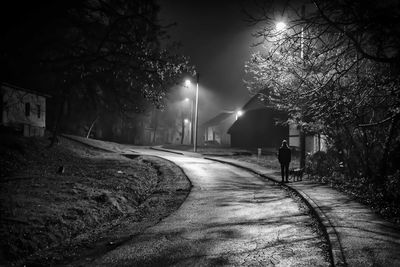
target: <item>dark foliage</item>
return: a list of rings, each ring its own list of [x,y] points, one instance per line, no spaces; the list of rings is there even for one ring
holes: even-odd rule
[[[248,89],[252,92],[267,92],[264,97],[269,104],[290,112],[290,122],[300,125],[304,131],[323,134],[327,137],[337,162],[342,162],[348,179],[364,177],[370,184],[383,186],[399,169],[394,160],[398,157],[400,121],[400,85],[399,64],[400,60],[399,17],[400,7],[396,1],[336,1],[313,0],[309,1],[287,1],[285,5],[277,5],[276,1],[255,1],[259,5],[248,15],[249,23],[263,25],[254,35],[263,47],[246,64],[246,70],[249,76]],[[278,20],[284,20],[288,27],[279,30],[274,26]]]
[[[0,57],[2,62],[1,71],[3,80],[30,88],[44,89],[53,96],[50,115],[51,121],[59,121],[63,115],[65,129],[76,131],[70,124],[85,125],[87,130],[94,121],[105,121],[109,115],[119,122],[137,119],[133,114],[143,112],[151,105],[162,107],[168,88],[184,73],[193,71],[185,57],[177,53],[178,44],[168,41],[164,26],[158,24],[157,17],[159,8],[154,1],[135,0],[131,1],[124,0],[66,1],[62,0],[57,2],[47,1],[20,6],[15,4],[3,9],[2,24],[3,34]],[[113,127],[119,127],[117,122]]]
[[[349,173],[347,168],[344,168],[344,163],[337,160],[338,156],[335,151],[328,151],[328,153],[320,152],[308,157],[306,165],[306,171],[310,177],[310,178],[319,182],[326,183],[337,189],[350,195],[361,202],[366,204],[379,214],[393,222],[400,223],[400,171],[388,176],[384,184],[371,182],[367,177],[359,175],[355,175],[354,172]]]

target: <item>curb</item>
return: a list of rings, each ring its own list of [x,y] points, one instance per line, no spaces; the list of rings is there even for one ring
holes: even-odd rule
[[[335,267],[343,266],[347,266],[338,234],[336,230],[329,219],[324,213],[318,205],[305,193],[302,190],[294,188],[286,183],[280,184],[293,192],[301,198],[305,204],[309,207],[310,211],[314,214],[322,229],[325,236],[328,241],[329,250],[329,254],[331,259],[331,265]],[[222,163],[228,164],[236,167],[241,168],[256,174],[271,181],[279,183],[280,182],[275,180],[275,179],[255,170],[245,166],[231,162],[226,161],[218,159],[207,157],[203,157],[206,159],[211,160]]]
[[[161,148],[157,147],[150,147],[150,149],[151,149],[164,152],[172,153],[180,155],[184,155],[184,153],[171,150]]]

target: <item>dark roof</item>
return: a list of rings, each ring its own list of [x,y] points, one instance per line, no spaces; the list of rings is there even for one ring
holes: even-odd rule
[[[270,112],[283,115],[283,114],[287,114],[287,112],[280,110],[279,110],[275,107],[271,105],[266,104],[261,100],[264,94],[263,95],[263,90],[258,93],[252,96],[244,105],[241,110],[245,113],[250,111],[261,110],[267,110]],[[233,128],[238,127],[238,126],[244,118],[242,117],[235,121],[228,130],[228,134]]]
[[[254,113],[263,114],[270,114],[270,115],[273,119],[277,119],[277,118],[286,120],[287,118],[287,112],[279,110],[275,108],[265,106],[264,108],[252,109],[247,110],[239,119],[234,122],[228,130],[228,133],[231,133],[232,129],[234,129],[241,126],[240,125],[245,121],[249,119],[246,115],[246,113],[251,114],[256,114]]]
[[[15,89],[22,91],[26,91],[25,92],[34,94],[49,98],[51,98],[51,96],[47,94],[37,91],[29,89],[24,88],[10,84],[3,82],[1,84],[2,88],[3,86]]]
[[[256,109],[261,109],[270,108],[274,109],[275,108],[271,105],[266,103],[264,100],[266,96],[267,93],[268,95],[267,89],[265,89],[260,91],[254,95],[246,102],[242,108],[242,111],[246,111]]]
[[[218,125],[218,124],[226,119],[231,116],[234,115],[234,112],[222,112],[213,118],[207,121],[202,124],[203,126],[207,126]]]

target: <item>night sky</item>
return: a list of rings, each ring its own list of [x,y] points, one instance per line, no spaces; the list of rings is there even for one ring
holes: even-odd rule
[[[232,110],[237,109],[244,105],[249,98],[249,94],[243,83],[244,69],[244,62],[249,59],[253,39],[251,35],[252,30],[245,24],[241,10],[240,1],[209,1],[159,0],[161,8],[160,17],[162,24],[177,23],[169,32],[172,38],[183,43],[182,52],[191,58],[191,62],[200,74],[200,107],[199,116],[200,122],[210,119],[223,110]]]

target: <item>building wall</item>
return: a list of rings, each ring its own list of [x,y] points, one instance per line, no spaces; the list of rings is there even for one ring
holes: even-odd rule
[[[310,153],[313,154],[319,151],[326,151],[327,149],[327,145],[326,138],[324,135],[320,135],[316,134],[314,135],[312,135],[306,136],[306,153]]]
[[[46,115],[46,101],[45,97],[4,85],[1,86],[2,93],[2,99],[3,103],[2,108],[2,124],[6,126],[11,126],[16,127],[22,131],[25,136],[43,136],[45,127]]]
[[[307,135],[305,139],[306,144],[305,145],[305,152],[313,154],[319,151],[326,151],[327,147],[327,144],[326,139],[324,135],[320,135],[317,134],[313,135]],[[291,124],[290,126],[289,124],[289,146],[293,147],[300,148],[300,131],[295,124]]]
[[[288,139],[289,131],[287,126],[278,125],[275,123],[277,118],[284,120],[285,116],[269,109],[260,109],[254,110],[246,111],[230,129],[231,139],[231,147],[254,148],[275,148],[279,147],[283,139]]]
[[[294,124],[290,124],[289,127],[289,136],[288,145],[292,147],[300,147],[300,132],[296,125]]]
[[[231,137],[229,133],[228,135],[228,130],[232,125],[235,121],[235,117],[233,113],[232,115],[221,121],[217,125],[213,125],[205,126],[204,135],[204,141],[208,141],[213,140],[217,141],[220,144],[226,146],[230,146],[231,142]]]

